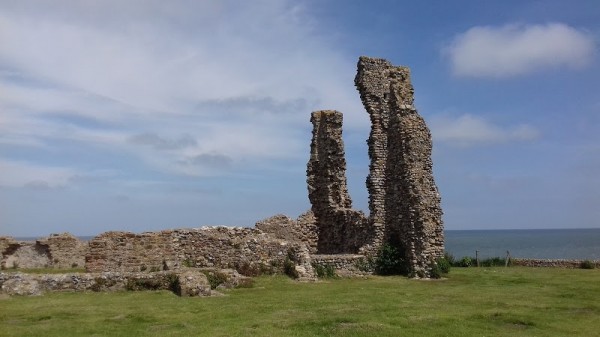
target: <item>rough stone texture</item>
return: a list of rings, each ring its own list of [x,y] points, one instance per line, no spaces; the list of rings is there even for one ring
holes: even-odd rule
[[[368,258],[363,255],[355,254],[317,254],[311,256],[313,266],[319,265],[325,267],[329,266],[333,268],[337,276],[344,277],[359,277],[369,275],[373,273],[373,267]]]
[[[392,66],[387,60],[364,57],[360,57],[355,82],[364,106],[370,116],[372,127],[368,141],[370,162],[370,171],[367,181],[369,196],[370,222],[372,227],[371,245],[364,247],[364,252],[373,251],[386,242],[396,244],[404,250],[411,271],[417,276],[428,277],[431,266],[436,259],[443,256],[444,248],[441,202],[433,177],[431,155],[432,144],[430,132],[421,116],[417,112],[413,105],[413,89],[408,68]]]
[[[0,264],[2,268],[59,268],[63,269],[77,267],[83,267],[84,263],[84,257],[87,250],[87,244],[67,232],[62,234],[53,234],[46,238],[43,238],[36,241],[17,241],[9,237],[0,237]]]
[[[346,165],[342,135],[342,114],[334,110],[314,111],[311,116],[313,127],[310,158],[307,165],[307,180],[309,197],[318,229],[318,237],[317,252],[326,254],[345,253],[356,253],[363,245],[368,222],[363,213],[352,209],[352,202],[348,193],[345,173]]]
[[[512,266],[538,267],[555,267],[575,269],[581,268],[581,266],[584,260],[578,260],[556,259],[531,259],[515,258],[511,258],[510,262]],[[596,268],[600,268],[600,260],[593,260],[589,262],[591,262]]]
[[[317,249],[317,231],[316,222],[312,211],[307,211],[301,215],[295,220],[285,215],[279,214],[260,221],[255,224],[255,228],[272,235],[276,238],[292,242],[302,242],[307,244],[311,253],[316,253]]]
[[[46,268],[51,267],[52,262],[49,247],[38,242],[21,241],[10,244],[3,252],[3,258],[1,262],[2,268]]]
[[[208,296],[213,295],[208,279],[199,269],[185,269],[180,271],[166,271],[150,273],[121,273],[117,272],[97,273],[36,274],[10,273],[0,273],[0,290],[9,295],[40,295],[46,292],[55,291],[111,291],[134,290],[170,290],[181,296]]]
[[[91,240],[89,251],[86,257],[86,271],[91,272],[113,271],[128,272],[178,269],[182,267],[196,267],[231,268],[242,272],[246,271],[253,274],[260,271],[281,272],[284,262],[290,251],[298,250],[307,245],[300,242],[291,242],[279,239],[269,234],[252,228],[214,227],[207,227],[198,229],[183,229],[137,234],[126,232],[107,232],[100,235]],[[307,274],[301,277],[310,277],[311,270],[307,270]]]
[[[61,234],[52,234],[48,237],[41,239],[37,241],[39,244],[47,246],[51,256],[51,266],[55,268],[66,269],[66,268],[83,267],[85,263],[85,258],[84,258],[88,248],[88,243],[80,240],[76,237],[69,233],[63,233]]]

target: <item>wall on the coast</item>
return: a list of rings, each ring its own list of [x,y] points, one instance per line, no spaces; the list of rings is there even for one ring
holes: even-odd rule
[[[86,257],[86,271],[91,272],[113,271],[130,272],[168,270],[190,267],[232,268],[246,275],[255,275],[266,272],[282,272],[286,258],[294,260],[302,269],[300,277],[313,278],[308,249],[304,243],[283,240],[263,231],[252,228],[214,227],[207,227],[198,229],[180,229],[138,234],[127,232],[106,232],[91,240],[89,251]]]
[[[319,266],[332,268],[337,276],[344,277],[353,277],[369,275],[373,273],[373,266],[371,261],[366,256],[357,254],[319,254],[311,256],[312,265],[315,267]]]
[[[17,241],[9,237],[0,237],[0,267],[5,268],[59,268],[61,269],[79,267],[83,267],[84,263],[84,257],[87,251],[87,243],[83,242],[67,232],[61,234],[53,234],[48,237],[40,239],[36,241]]]
[[[510,262],[512,266],[538,267],[550,267],[569,268],[574,269],[581,268],[584,260],[578,260],[556,259],[529,259],[515,258],[511,258]],[[600,260],[596,260],[594,261],[588,261],[597,268],[600,268]]]

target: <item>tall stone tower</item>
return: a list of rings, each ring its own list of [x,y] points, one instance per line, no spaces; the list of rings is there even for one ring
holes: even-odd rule
[[[431,154],[432,150],[431,134],[423,119],[414,108],[414,90],[410,80],[410,70],[406,67],[396,67],[383,59],[360,57],[355,82],[365,108],[370,116],[372,127],[368,141],[370,162],[370,172],[367,178],[367,186],[369,193],[370,224],[373,231],[373,247],[379,247],[386,242],[397,245],[403,252],[410,270],[416,275],[427,277],[435,260],[444,255],[444,245],[441,200],[433,178]]]
[[[311,144],[311,155],[307,165],[307,180],[309,196],[319,233],[317,247],[318,252],[324,254],[347,253],[356,253],[363,244],[365,228],[367,220],[363,213],[352,209],[352,202],[347,189],[346,180],[346,164],[344,148],[342,137],[342,113],[334,110],[314,111],[311,116],[311,121],[313,125],[313,134]]]

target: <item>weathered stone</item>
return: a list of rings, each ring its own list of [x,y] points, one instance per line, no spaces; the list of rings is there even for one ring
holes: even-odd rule
[[[372,249],[376,249],[386,242],[397,245],[403,250],[412,272],[416,275],[427,277],[436,259],[443,256],[444,248],[441,200],[433,178],[431,157],[432,145],[430,132],[423,119],[414,108],[413,87],[410,81],[410,70],[406,67],[395,67],[383,59],[360,57],[358,64],[358,70],[355,81],[364,106],[371,118],[372,127],[368,143],[371,162],[367,185],[369,192],[370,221],[373,229]]]
[[[348,192],[345,172],[346,166],[344,147],[342,137],[342,114],[334,110],[314,111],[311,116],[313,127],[310,158],[307,165],[307,179],[309,199],[311,203],[318,230],[318,237],[317,252],[322,253],[356,253],[364,243],[367,221],[363,213],[352,209],[352,202]]]
[[[83,267],[84,263],[84,257],[87,250],[87,243],[83,242],[67,232],[62,234],[53,234],[49,237],[40,239],[36,241],[17,241],[9,237],[0,237],[0,264],[2,268],[58,268],[62,269],[78,267]]]
[[[199,296],[207,296],[211,295],[211,287],[205,274],[196,269],[187,269],[177,274],[179,278],[179,295],[192,297]]]

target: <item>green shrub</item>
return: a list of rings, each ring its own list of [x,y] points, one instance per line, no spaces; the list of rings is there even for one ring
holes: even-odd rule
[[[288,257],[286,257],[283,267],[284,267],[284,273],[290,277],[296,279],[299,277],[298,273],[295,268],[295,263]]]
[[[212,289],[215,289],[220,285],[228,281],[228,275],[224,273],[220,272],[204,272]]]
[[[337,277],[334,267],[330,265],[322,265],[314,263],[313,262],[313,267],[318,278],[333,278]]]
[[[128,279],[125,286],[125,289],[130,291],[153,290],[158,290],[163,288],[163,285],[161,281],[157,279]]]
[[[444,254],[444,259],[448,262],[450,266],[455,266],[455,265],[457,262],[454,257],[453,255],[446,251]]]
[[[440,258],[436,261],[437,265],[437,266],[442,274],[447,274],[449,273],[451,268],[451,264],[450,261],[447,260],[446,257],[441,257],[443,258]]]
[[[379,251],[376,257],[375,262],[375,272],[380,275],[408,275],[408,269],[404,255],[403,250],[389,244],[384,244]]]
[[[488,258],[483,260],[480,262],[480,266],[487,267],[505,266],[506,265],[506,261],[504,258],[496,257],[491,257],[493,258]]]
[[[367,258],[362,258],[358,260],[355,262],[355,266],[359,271],[366,272],[373,272],[375,268],[375,262],[373,258],[371,257],[365,257]]]
[[[471,267],[473,264],[473,259],[470,257],[466,256],[462,258],[457,262],[456,262],[455,266],[462,267]]]
[[[589,260],[585,260],[581,262],[580,267],[582,269],[594,269],[595,267],[595,263]]]
[[[438,279],[442,278],[443,274],[439,266],[435,264],[433,264],[430,271],[430,278],[437,279]]]

